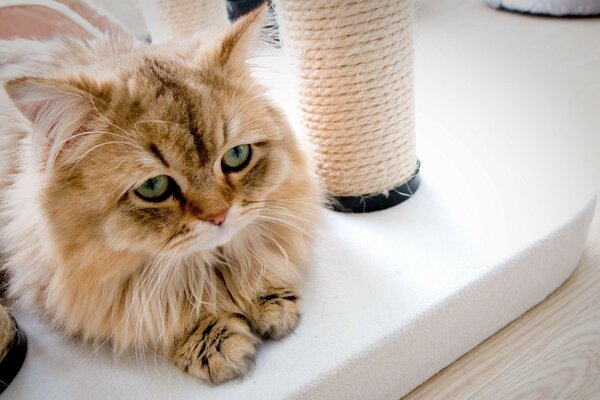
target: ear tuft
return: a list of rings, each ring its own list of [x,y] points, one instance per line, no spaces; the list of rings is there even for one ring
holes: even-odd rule
[[[89,80],[83,79],[76,81],[65,81],[33,77],[24,77],[7,82],[4,87],[9,97],[13,103],[28,120],[34,124],[39,124],[43,121],[54,118],[59,118],[68,112],[80,114],[86,109],[93,109],[93,105],[103,105],[109,90],[98,85]]]
[[[239,19],[230,27],[228,31],[219,43],[218,52],[218,61],[224,67],[233,69],[238,68],[244,65],[248,56],[250,49],[254,42],[258,40],[259,32],[263,25],[268,9],[268,1],[264,1],[262,5],[250,13]]]
[[[27,119],[34,124],[39,123],[51,110],[55,108],[56,103],[63,102],[70,102],[72,94],[67,91],[57,82],[40,78],[20,78],[7,82],[4,88],[12,102]]]

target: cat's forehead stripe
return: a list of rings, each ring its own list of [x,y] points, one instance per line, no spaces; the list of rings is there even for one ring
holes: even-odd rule
[[[165,167],[170,168],[170,166],[163,155],[158,148],[153,142],[150,146],[149,150],[153,153],[153,155],[161,161]]]
[[[200,122],[198,118],[199,114],[196,106],[200,100],[200,96],[191,96],[190,89],[175,78],[175,71],[169,71],[167,66],[161,63],[157,60],[147,58],[144,64],[152,75],[158,85],[157,96],[164,95],[166,91],[170,91],[175,101],[181,102],[180,106],[185,109],[185,116],[186,120],[180,122],[184,124],[191,136],[199,158],[201,163],[208,162],[208,153],[203,138],[202,130],[198,126]]]
[[[183,101],[185,101],[186,105],[188,131],[192,136],[197,152],[198,156],[202,162],[207,162],[208,158],[207,155],[207,151],[203,141],[202,136],[198,129],[198,121],[195,117],[195,109],[192,103],[187,99]]]
[[[159,88],[158,95],[163,94],[165,89],[175,90],[180,85],[172,77],[173,73],[169,71],[157,60],[150,59],[146,58],[143,67],[142,71],[151,73],[155,79],[159,84]]]

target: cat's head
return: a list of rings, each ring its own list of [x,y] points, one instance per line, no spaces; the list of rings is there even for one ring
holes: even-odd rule
[[[47,171],[41,189],[50,227],[63,246],[76,248],[91,240],[116,251],[187,253],[223,245],[248,226],[292,217],[288,223],[294,224],[294,214],[280,199],[307,198],[315,194],[307,166],[290,129],[283,116],[263,93],[263,89],[251,78],[245,63],[249,45],[261,24],[263,9],[238,22],[214,45],[180,51],[152,47],[132,49],[112,62],[95,62],[59,76],[18,79],[7,84],[5,89],[15,104],[33,124],[35,137],[39,144],[39,168]]]

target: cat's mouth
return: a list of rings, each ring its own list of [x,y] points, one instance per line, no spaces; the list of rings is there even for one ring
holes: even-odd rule
[[[178,253],[182,252],[186,253],[205,250],[212,250],[227,243],[232,240],[240,228],[237,224],[226,223],[220,226],[215,226],[203,227],[200,232],[194,231],[179,235],[175,237],[165,246],[165,250]]]
[[[164,247],[164,250],[176,255],[185,255],[199,251],[208,251],[213,250],[228,243],[253,220],[248,216],[243,216],[238,208],[233,205],[230,209],[224,222],[218,225],[204,221],[198,220],[189,222],[182,231],[172,237]]]
[[[169,248],[174,250],[186,247],[186,246],[195,241],[199,240],[200,236],[199,234],[194,234],[192,235],[187,235],[183,237],[177,237],[169,243]]]

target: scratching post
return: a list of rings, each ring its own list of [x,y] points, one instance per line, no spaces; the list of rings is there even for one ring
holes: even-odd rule
[[[299,108],[304,131],[312,145],[318,174],[325,190],[337,200],[334,209],[339,211],[366,212],[388,208],[410,197],[419,186],[418,163],[415,149],[411,23],[413,15],[412,0],[357,1],[305,0],[275,0],[276,10],[280,25],[283,45],[294,59],[299,81]]]
[[[186,38],[201,30],[221,31],[225,29],[229,24],[226,5],[223,0],[142,0],[140,4],[149,31],[154,43],[161,43],[169,40]]]

